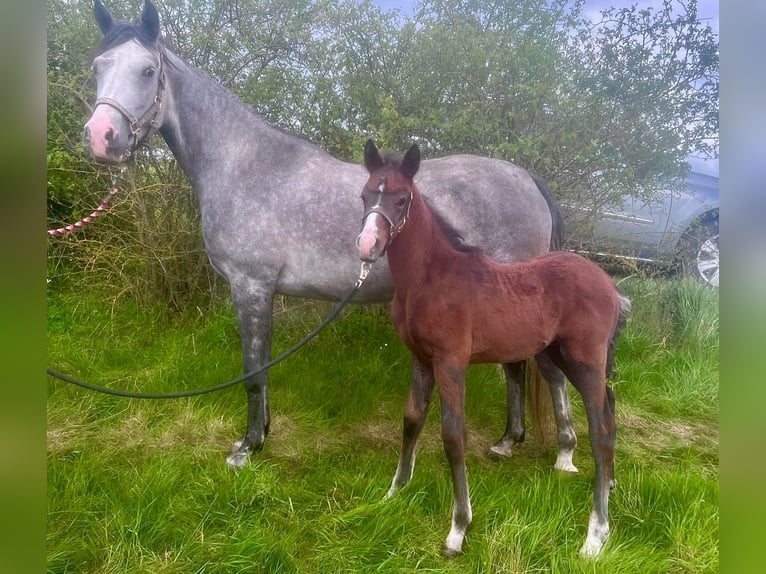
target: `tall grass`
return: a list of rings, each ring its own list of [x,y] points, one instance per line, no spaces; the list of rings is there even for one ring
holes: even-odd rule
[[[617,486],[609,503],[613,536],[598,562],[583,561],[576,554],[584,538],[592,497],[593,467],[581,402],[574,392],[572,400],[579,443],[574,459],[581,472],[573,477],[553,471],[554,449],[529,442],[508,460],[491,460],[486,452],[504,429],[504,386],[495,366],[471,367],[467,389],[468,469],[475,517],[461,556],[447,561],[439,550],[450,524],[451,484],[439,437],[438,400],[423,430],[414,478],[394,499],[383,501],[398,460],[402,411],[409,383],[408,358],[382,306],[352,307],[305,349],[271,371],[272,429],[264,449],[242,470],[227,469],[224,460],[232,441],[244,431],[245,399],[242,388],[179,401],[134,401],[93,394],[50,380],[48,407],[48,572],[55,573],[404,572],[718,572],[718,339],[716,294],[692,284],[629,278],[621,286],[632,297],[634,312],[619,343],[614,386],[618,403]],[[158,392],[202,386],[236,377],[242,368],[232,307],[224,301],[203,312],[195,307],[180,313],[142,307],[129,300],[104,306],[98,294],[56,291],[49,294],[49,364],[99,384]],[[277,306],[275,353],[288,347],[329,310],[328,305],[284,298]]]

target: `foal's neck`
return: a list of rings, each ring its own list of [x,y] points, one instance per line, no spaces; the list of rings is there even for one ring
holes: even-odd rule
[[[414,189],[408,221],[399,234],[388,247],[388,261],[395,287],[398,291],[430,270],[437,263],[445,258],[454,258],[456,251],[440,227],[433,213],[424,200],[417,189]]]

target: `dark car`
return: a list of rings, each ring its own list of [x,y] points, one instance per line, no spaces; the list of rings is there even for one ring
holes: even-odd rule
[[[690,159],[691,171],[680,190],[659,192],[650,202],[631,197],[625,198],[621,204],[600,210],[595,215],[593,226],[578,226],[575,221],[570,247],[577,251],[649,262],[676,267],[684,273],[712,286],[719,287],[719,181],[717,160],[708,163]]]

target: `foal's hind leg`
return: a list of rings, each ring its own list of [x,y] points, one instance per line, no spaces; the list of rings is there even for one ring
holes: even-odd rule
[[[589,434],[596,470],[593,507],[589,520],[587,537],[580,551],[583,556],[594,557],[600,554],[609,536],[608,511],[608,502],[610,491],[614,483],[614,455],[616,435],[615,407],[614,394],[605,384],[605,361],[600,361],[586,364],[582,362],[576,363],[570,361],[567,370],[570,379],[582,396],[588,419]]]
[[[490,448],[490,452],[496,455],[504,457],[512,457],[512,447],[524,441],[525,433],[525,362],[505,363],[502,366],[506,378],[507,414],[506,427],[502,438]]]
[[[416,455],[416,444],[426,418],[427,412],[432,396],[434,384],[434,377],[432,368],[422,363],[413,355],[411,359],[411,367],[412,371],[411,386],[404,414],[402,448],[396,472],[386,498],[393,496],[395,492],[408,483],[411,479],[414,467]]]
[[[571,408],[564,374],[545,353],[541,353],[536,356],[538,366],[550,389],[557,429],[557,458],[554,468],[563,471],[577,473],[578,469],[573,463],[573,455],[577,441],[571,417]]]

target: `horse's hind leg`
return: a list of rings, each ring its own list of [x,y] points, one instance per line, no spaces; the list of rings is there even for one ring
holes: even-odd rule
[[[610,491],[614,483],[614,455],[616,435],[615,407],[614,394],[605,384],[605,362],[586,365],[582,363],[570,366],[568,373],[573,384],[581,394],[588,419],[589,435],[596,468],[593,508],[589,520],[587,537],[580,551],[583,556],[594,557],[600,554],[609,536],[608,511],[608,502]]]
[[[573,463],[573,455],[577,442],[576,436],[571,416],[571,408],[564,374],[545,353],[541,353],[536,356],[537,363],[540,371],[550,387],[551,396],[557,428],[557,458],[554,468],[563,471],[577,473],[578,469]]]
[[[399,489],[407,484],[411,479],[414,467],[416,455],[416,444],[426,418],[428,408],[432,398],[434,383],[434,377],[432,368],[422,363],[413,355],[411,359],[412,378],[410,390],[404,413],[402,448],[396,472],[386,498],[390,498]]]
[[[525,433],[525,362],[505,363],[502,366],[506,379],[507,415],[505,431],[501,439],[490,448],[490,452],[496,455],[504,457],[511,457],[513,446],[524,441]]]
[[[258,284],[248,283],[240,285],[232,284],[232,296],[237,315],[243,355],[244,372],[252,372],[269,361],[271,350],[271,339],[273,291]],[[247,463],[250,453],[262,449],[269,431],[270,419],[268,396],[268,377],[265,371],[253,376],[245,381],[248,405],[247,429],[243,438],[235,442],[232,450],[227,459],[227,463],[234,467],[242,467]]]

